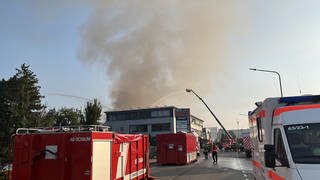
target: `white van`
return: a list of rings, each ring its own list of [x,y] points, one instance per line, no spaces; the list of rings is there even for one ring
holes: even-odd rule
[[[253,151],[252,158],[254,175],[256,179],[291,180],[295,179],[308,180],[320,179],[320,96],[299,96],[295,97],[268,98],[262,102],[256,103],[257,107],[254,111],[249,112],[249,121],[253,146]]]

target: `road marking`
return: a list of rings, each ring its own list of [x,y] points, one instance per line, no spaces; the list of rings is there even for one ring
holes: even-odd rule
[[[237,158],[236,159],[239,166],[242,171],[244,169],[241,162],[240,163],[239,154],[237,152]]]
[[[245,177],[247,177],[247,175],[245,174],[242,175]]]

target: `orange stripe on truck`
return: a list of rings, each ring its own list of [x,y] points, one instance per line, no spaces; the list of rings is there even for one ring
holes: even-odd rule
[[[258,161],[252,160],[253,165],[258,168],[261,168],[262,167],[260,163]]]
[[[263,118],[266,117],[266,113],[265,110],[261,110],[257,115],[257,117]]]
[[[269,170],[268,175],[270,179],[275,180],[284,180],[286,179],[282,177],[277,174],[272,170]]]
[[[274,114],[274,116],[278,116],[285,112],[300,110],[310,109],[319,108],[320,108],[320,104],[311,104],[307,105],[303,105],[291,106],[286,106],[275,109]]]

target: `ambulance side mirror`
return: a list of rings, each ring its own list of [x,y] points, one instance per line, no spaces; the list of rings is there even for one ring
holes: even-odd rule
[[[264,154],[265,166],[269,168],[274,168],[275,166],[275,150],[274,145],[270,144],[265,144],[267,145],[264,145],[265,152]]]

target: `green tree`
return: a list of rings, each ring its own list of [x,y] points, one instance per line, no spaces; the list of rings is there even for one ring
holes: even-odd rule
[[[79,123],[84,121],[84,117],[81,111],[81,110],[76,109],[72,108],[68,108],[64,107],[59,110],[54,117],[55,117],[55,126],[68,126],[79,125],[81,124]],[[54,113],[53,111],[52,113]]]
[[[42,117],[41,126],[44,127],[50,127],[55,125],[58,114],[58,113],[54,107],[53,109],[49,109],[47,112],[46,110],[42,112]]]
[[[2,79],[0,83],[0,139],[1,137],[0,156],[1,158],[6,159],[9,142],[11,134],[13,134],[18,127],[31,127],[38,126],[41,122],[41,114],[45,107],[45,106],[41,104],[41,100],[43,97],[40,93],[40,86],[38,86],[38,80],[35,74],[30,70],[28,65],[22,63],[20,69],[16,69],[16,74],[9,78],[8,80]]]
[[[28,65],[23,64],[20,69],[16,69],[17,73],[13,77],[8,80],[9,84],[9,88],[11,91],[10,96],[11,94],[11,99],[10,104],[12,111],[14,127],[35,127],[40,125],[41,119],[41,111],[46,107],[41,104],[41,99],[45,97],[40,94],[40,89],[41,87],[37,85],[38,81],[35,74],[30,70]]]
[[[228,131],[232,138],[235,139],[236,138],[236,134],[232,131]]]
[[[102,107],[100,102],[96,99],[95,98],[93,102],[87,102],[87,105],[85,109],[85,121],[81,123],[83,124],[86,125],[95,125],[100,124],[99,121],[101,117]]]
[[[10,107],[8,101],[8,92],[9,92],[7,87],[8,83],[3,78],[0,82],[0,128],[0,140],[1,138],[0,145],[0,162],[6,161],[8,152],[8,148],[10,137],[10,132],[14,132],[11,125],[10,124]]]

